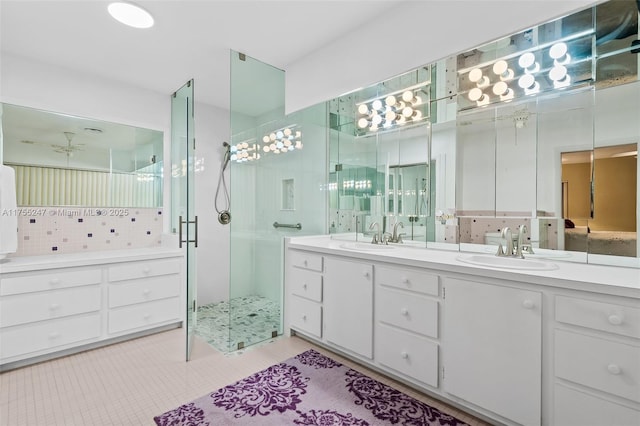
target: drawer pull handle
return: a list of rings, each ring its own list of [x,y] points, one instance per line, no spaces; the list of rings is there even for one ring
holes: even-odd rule
[[[60,283],[60,279],[58,278],[53,278],[50,280],[50,284],[52,285],[56,285]]]
[[[306,321],[307,320],[307,316],[305,315],[303,315],[302,318],[303,321]]]
[[[407,284],[409,284],[409,278],[405,277],[402,278],[402,283]]]
[[[402,308],[400,311],[401,315],[406,316],[408,316],[409,312],[407,308]]]
[[[529,300],[525,300],[522,302],[522,306],[526,309],[533,309],[534,307],[535,306],[533,301]]]
[[[609,364],[607,368],[610,374],[611,373],[613,375],[618,375],[621,373],[621,369],[618,365],[614,364]]]
[[[148,289],[144,289],[143,292],[144,295],[148,295],[150,294],[150,290]]]
[[[53,333],[49,333],[48,337],[51,339],[59,338],[60,334],[59,332],[51,332]]]
[[[363,277],[368,278],[369,278],[369,274],[370,275],[368,271],[363,271],[362,274]]]
[[[404,359],[408,359],[409,355],[406,351],[402,351],[401,353],[401,357]]]
[[[146,267],[148,268],[145,268],[142,270],[143,274],[147,275],[151,272],[150,269],[151,268]]]
[[[302,263],[305,267],[308,266],[308,262],[305,258],[305,261],[304,259]]]
[[[60,305],[56,303],[52,303],[49,308],[51,310],[57,310],[60,306]]]
[[[618,315],[612,314],[614,315],[610,315],[608,318],[609,323],[613,325],[618,325],[622,324],[622,317]]]
[[[305,290],[307,290],[307,284],[305,283],[303,283],[302,288]]]

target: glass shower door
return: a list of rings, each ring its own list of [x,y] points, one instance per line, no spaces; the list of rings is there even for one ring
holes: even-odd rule
[[[196,275],[197,218],[195,214],[195,172],[194,161],[195,149],[193,99],[194,89],[193,80],[190,80],[172,95],[172,105],[171,126],[172,130],[171,151],[171,188],[172,194],[171,225],[173,233],[177,233],[179,237],[179,246],[185,250],[186,300],[186,361],[190,359],[195,326],[197,318],[196,301],[197,290]]]
[[[231,51],[231,154],[230,173],[232,214],[230,244],[229,329],[228,351],[233,351],[283,334],[283,249],[285,237],[324,233],[326,226],[326,191],[322,191],[326,181],[326,108],[324,104],[290,115],[284,115],[284,72],[240,53]]]

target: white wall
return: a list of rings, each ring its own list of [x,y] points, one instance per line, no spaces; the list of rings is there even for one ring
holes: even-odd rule
[[[204,160],[202,171],[196,171],[195,186],[195,202],[199,229],[197,255],[197,292],[198,306],[223,300],[227,300],[229,288],[229,238],[230,226],[218,223],[218,215],[214,207],[214,199],[224,152],[222,141],[229,141],[229,112],[212,106],[198,103],[194,106],[195,117],[196,160]],[[220,188],[219,207],[224,209],[224,198]],[[229,188],[229,168],[225,172],[227,185]]]
[[[444,0],[414,1],[399,2],[396,10],[391,10],[335,41],[286,66],[286,113],[292,112],[367,86],[459,52],[590,6],[599,2],[591,0],[558,0],[476,1],[470,0],[448,1]],[[402,37],[408,41],[399,42]]]

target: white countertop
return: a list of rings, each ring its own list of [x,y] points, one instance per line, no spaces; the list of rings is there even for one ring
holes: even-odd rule
[[[394,245],[394,249],[370,251],[364,250],[360,251],[344,248],[345,241],[334,239],[327,235],[321,236],[295,237],[289,238],[289,248],[318,251],[323,253],[384,262],[389,262],[402,265],[430,268],[446,271],[515,281],[547,286],[590,291],[607,294],[636,298],[640,299],[640,269],[549,260],[543,260],[558,267],[552,270],[531,270],[509,269],[468,264],[457,259],[461,257],[479,254],[454,251],[450,251]]]
[[[155,248],[131,249],[87,252],[79,253],[15,257],[7,258],[0,260],[0,273],[9,273],[30,271],[57,268],[86,266],[130,261],[145,260],[183,256],[183,249],[163,247],[153,247]]]

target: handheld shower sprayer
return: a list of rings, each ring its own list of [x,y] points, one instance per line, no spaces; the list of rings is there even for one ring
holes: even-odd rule
[[[228,142],[224,141],[223,143],[223,147],[227,148],[226,149],[223,159],[223,164],[222,169],[223,173],[226,169],[230,160],[230,145]]]
[[[215,209],[218,214],[218,222],[223,225],[229,224],[231,220],[230,209],[230,198],[225,179],[224,173],[229,163],[231,155],[230,153],[231,147],[228,142],[224,141],[222,146],[225,148],[225,152],[223,156],[218,183],[215,196],[214,205]],[[218,200],[221,186],[222,186],[225,204],[225,207],[221,208],[218,207]]]

